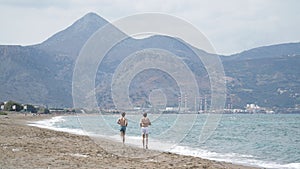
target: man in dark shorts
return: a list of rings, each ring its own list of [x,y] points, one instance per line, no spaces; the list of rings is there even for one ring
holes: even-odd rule
[[[118,119],[117,123],[120,125],[121,129],[120,127],[121,137],[124,145],[125,141],[125,136],[126,128],[128,124],[128,121],[125,117],[125,112],[124,112],[120,115],[123,115]]]

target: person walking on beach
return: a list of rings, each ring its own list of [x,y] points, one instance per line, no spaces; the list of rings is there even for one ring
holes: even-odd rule
[[[146,139],[146,149],[148,149],[148,137],[149,131],[148,126],[151,125],[150,119],[147,117],[147,113],[143,113],[143,116],[140,121],[140,124],[142,135],[143,148],[145,148],[145,137]]]
[[[117,122],[120,126],[120,132],[123,143],[124,145],[125,141],[125,136],[126,128],[128,124],[128,121],[125,117],[126,113],[124,112],[120,115],[122,115],[118,120]]]

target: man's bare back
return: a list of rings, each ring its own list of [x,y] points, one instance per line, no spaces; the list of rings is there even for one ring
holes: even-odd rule
[[[119,117],[118,124],[121,126],[127,126],[127,119],[125,117],[121,117],[120,119]]]

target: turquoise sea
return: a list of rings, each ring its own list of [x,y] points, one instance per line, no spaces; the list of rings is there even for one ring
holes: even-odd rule
[[[296,169],[300,169],[300,114],[223,114],[218,122],[216,128],[212,127],[210,136],[207,140],[199,142],[199,138],[208,115],[206,114],[193,115],[189,114],[182,115],[170,114],[160,114],[162,115],[149,114],[148,116],[152,122],[150,129],[149,142],[149,148],[162,151],[167,151],[180,154],[196,156],[209,159],[265,168]],[[79,134],[88,135],[95,137],[102,137],[111,139],[115,141],[121,141],[119,134],[119,127],[116,122],[120,115],[100,115],[61,116],[46,120],[36,122],[29,124],[31,125]],[[140,115],[131,115],[126,115],[129,121],[126,134],[126,144],[142,148],[139,124]]]

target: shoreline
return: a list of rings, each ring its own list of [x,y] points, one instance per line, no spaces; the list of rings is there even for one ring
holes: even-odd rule
[[[51,115],[31,116],[25,116],[21,114],[11,114],[0,117],[0,128],[1,132],[0,147],[0,168],[86,168],[212,168],[253,169],[257,167],[246,166],[204,159],[198,157],[188,156],[165,152],[161,152],[150,150],[145,151],[144,149],[128,146],[123,146],[110,140],[105,141],[101,138],[93,139],[87,136],[79,135],[32,126],[26,125],[30,122],[48,119],[56,116]],[[135,156],[140,158],[131,158]]]

